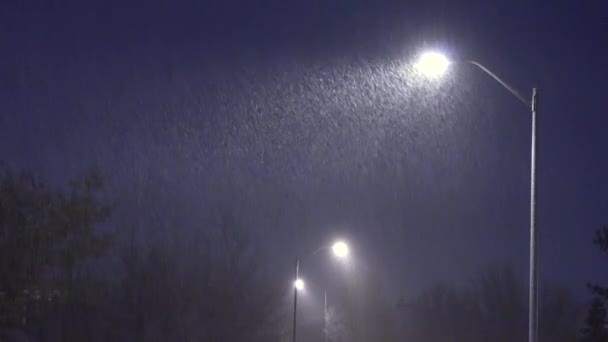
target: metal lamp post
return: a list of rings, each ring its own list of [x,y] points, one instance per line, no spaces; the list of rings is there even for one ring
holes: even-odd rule
[[[297,306],[298,292],[299,288],[301,289],[302,285],[299,284],[303,284],[302,283],[299,277],[299,258],[296,259],[295,270],[295,278],[294,289],[293,322],[293,334],[292,341],[295,342],[296,340],[296,334],[297,310]]]
[[[537,138],[537,126],[538,92],[536,87],[532,89],[531,100],[527,98],[484,66],[476,61],[467,60],[466,62],[479,68],[495,80],[505,88],[520,101],[530,109],[531,113],[531,158],[530,181],[530,235],[529,258],[529,322],[528,342],[537,342],[538,338],[538,252],[537,243],[538,237],[536,225],[536,188]],[[441,76],[447,69],[450,63],[448,59],[442,54],[434,52],[428,52],[420,56],[422,57],[416,65],[417,69],[428,77],[435,78]]]
[[[325,342],[329,341],[328,340],[328,319],[329,319],[328,315],[327,298],[327,293],[325,290],[324,295],[324,332]]]
[[[303,289],[304,285],[303,281],[299,277],[300,258],[296,258],[295,267],[295,273],[296,279],[294,283],[293,317],[292,337],[292,341],[296,342],[297,314],[297,307],[298,291]],[[336,241],[331,247],[334,256],[340,259],[346,259],[349,254],[349,248],[347,244],[343,241]],[[325,302],[324,315],[325,339],[327,342],[327,294],[325,291]],[[322,250],[329,248],[329,246],[322,246],[308,256],[313,256]]]

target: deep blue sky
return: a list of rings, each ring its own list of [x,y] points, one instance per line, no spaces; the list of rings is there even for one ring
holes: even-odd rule
[[[152,5],[123,1],[100,1],[96,4],[65,5],[60,1],[16,1],[0,9],[0,157],[15,167],[31,170],[58,185],[93,165],[101,166],[124,209],[141,200],[140,209],[151,217],[161,208],[164,219],[190,229],[201,229],[201,213],[218,202],[231,204],[279,269],[290,267],[291,255],[304,253],[337,236],[348,236],[356,243],[358,259],[367,260],[394,296],[410,296],[435,281],[464,282],[486,264],[511,262],[524,276],[527,269],[529,158],[529,114],[524,106],[479,71],[467,66],[452,68],[444,84],[423,87],[410,80],[404,65],[426,47],[441,50],[454,58],[471,58],[482,62],[527,94],[534,85],[540,88],[539,139],[539,226],[541,230],[541,276],[584,293],[585,282],[604,278],[601,254],[590,244],[594,230],[608,222],[608,159],[606,153],[608,54],[608,5],[603,1],[373,1],[198,1]]]

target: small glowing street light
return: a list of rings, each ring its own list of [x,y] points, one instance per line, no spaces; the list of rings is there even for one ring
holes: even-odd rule
[[[296,342],[297,314],[298,292],[303,290],[305,285],[303,280],[299,276],[300,259],[296,257],[295,270],[294,293],[293,306],[293,313],[292,342]],[[349,247],[345,241],[339,240],[334,243],[331,247],[334,256],[340,259],[346,259],[349,254]],[[330,245],[325,245],[313,252],[310,256],[314,256],[320,251],[329,249]],[[327,300],[325,295],[325,307],[327,304]],[[327,326],[326,328],[326,341],[327,339]],[[327,312],[327,307],[324,311]],[[325,323],[327,324],[327,320]]]
[[[300,291],[304,289],[304,281],[301,279],[297,279],[294,283],[295,288]]]
[[[332,246],[332,250],[335,256],[341,259],[348,257],[349,253],[349,248],[347,244],[343,241],[336,241]]]
[[[450,63],[446,56],[440,53],[436,52],[425,52],[420,56],[418,61],[415,65],[416,70],[417,70],[424,75],[430,78],[437,78],[442,76],[446,72],[448,68]]]

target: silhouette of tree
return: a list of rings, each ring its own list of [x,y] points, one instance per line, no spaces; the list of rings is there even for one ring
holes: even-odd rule
[[[596,296],[592,301],[585,321],[585,327],[581,331],[581,342],[604,342],[608,341],[608,333],[606,315],[606,309],[603,300]]]
[[[40,325],[43,315],[53,307],[60,305],[65,309],[68,303],[86,302],[84,295],[95,289],[98,284],[94,281],[89,281],[87,285],[76,286],[77,274],[79,266],[96,257],[103,255],[111,244],[110,234],[100,235],[95,228],[110,215],[111,206],[103,203],[98,194],[103,188],[103,180],[98,172],[92,171],[80,179],[71,182],[71,192],[67,196],[58,191],[51,190],[35,177],[28,172],[15,172],[0,162],[0,329],[23,329],[36,324]],[[63,315],[67,327],[68,315]],[[74,295],[79,288],[79,298]]]
[[[587,342],[603,342],[608,341],[608,331],[607,327],[605,302],[608,300],[608,287],[595,284],[588,284],[588,287],[595,296],[591,302],[585,322],[585,326],[581,331],[582,337],[582,341]],[[603,252],[608,252],[608,225],[606,225],[596,231],[593,243]]]
[[[604,225],[600,230],[596,231],[595,237],[593,241],[594,244],[597,245],[602,252],[608,252],[608,225]],[[588,286],[594,294],[598,296],[604,300],[608,300],[608,287],[595,284],[589,284]]]
[[[22,326],[27,323],[28,309],[28,304],[34,300],[50,294],[44,282],[43,273],[52,264],[52,248],[56,244],[57,236],[49,227],[49,208],[51,204],[52,193],[43,184],[30,174],[25,172],[15,173],[4,164],[0,164],[0,300],[0,328]]]
[[[128,248],[124,258],[126,276],[122,285],[125,295],[126,310],[132,323],[129,334],[134,341],[164,340],[239,341],[272,341],[279,330],[275,311],[278,307],[280,295],[261,267],[261,258],[256,254],[254,246],[231,213],[220,213],[216,235],[202,234],[189,239],[177,238],[155,243],[145,254],[135,248]]]
[[[403,314],[403,333],[406,338],[431,342],[462,341],[480,342],[485,341],[518,341],[527,339],[527,297],[526,288],[509,267],[486,269],[469,287],[459,288],[440,286],[434,287],[408,303],[403,302],[400,306]],[[546,286],[540,300],[540,334],[543,340],[558,342],[575,340],[577,334],[578,306],[568,291],[556,287]]]

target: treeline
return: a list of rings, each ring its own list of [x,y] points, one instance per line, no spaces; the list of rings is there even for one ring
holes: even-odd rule
[[[528,287],[518,279],[508,266],[501,269],[489,269],[484,272],[467,287],[438,286],[428,290],[412,300],[400,303],[402,338],[406,340],[423,340],[428,342],[451,341],[527,341]],[[608,286],[599,284],[587,284],[592,296],[585,314],[584,305],[567,290],[551,284],[542,284],[539,302],[539,341],[566,342],[572,341],[585,342],[608,342],[608,315],[606,306],[608,301]],[[602,252],[608,253],[608,224],[596,232],[593,242]]]
[[[116,205],[104,192],[104,182],[99,172],[92,171],[80,178],[73,180],[66,191],[53,189],[29,173],[12,171],[6,164],[0,164],[0,340],[17,341],[277,341],[282,317],[277,311],[282,294],[268,279],[252,243],[227,210],[218,211],[216,226],[204,231],[212,231],[217,234],[198,234],[195,238],[143,243],[136,242],[131,229],[121,229],[121,224],[111,218]]]
[[[63,333],[70,334],[72,324],[67,318],[77,312],[77,304],[83,304],[98,291],[98,282],[89,284],[82,276],[84,264],[105,254],[112,243],[112,235],[99,233],[95,227],[109,217],[112,206],[99,200],[98,195],[104,184],[99,174],[93,171],[81,178],[72,181],[66,193],[54,191],[27,172],[13,172],[4,164],[0,164],[0,326],[4,330],[26,331],[43,336],[43,325],[48,324],[51,319],[63,327]]]
[[[289,341],[291,302],[287,276],[281,278],[262,266],[268,264],[234,212],[222,205],[209,214],[213,219],[200,224],[195,234],[177,235],[171,232],[181,230],[167,224],[165,238],[138,237],[134,226],[117,219],[117,208],[132,216],[137,214],[117,204],[107,192],[103,177],[95,169],[72,181],[65,189],[52,188],[28,172],[17,172],[0,162],[0,341]],[[436,286],[415,297],[396,306],[386,300],[379,277],[372,270],[356,272],[358,279],[346,282],[342,290],[332,294],[327,320],[329,341],[424,341],[428,342],[461,341],[525,341],[527,337],[527,284],[519,279],[509,267],[485,270],[466,287]],[[608,287],[596,284],[588,285],[594,297],[585,316],[584,307],[567,290],[543,283],[540,300],[540,340],[556,342],[608,342],[608,322],[605,304],[608,299]],[[300,329],[301,341],[323,339],[322,320],[318,325]],[[594,242],[602,251],[608,252],[608,225],[597,232]],[[141,228],[144,233],[152,227]]]
[[[608,300],[608,286],[597,284],[587,284],[593,296],[593,298],[589,306],[588,312],[585,321],[585,325],[581,332],[581,342],[608,342],[608,323],[606,307],[606,303]],[[596,232],[593,242],[602,252],[607,253],[608,251],[608,224]]]
[[[467,286],[460,287],[438,286],[428,290],[414,300],[400,303],[402,315],[402,333],[406,340],[434,342],[460,341],[475,342],[490,341],[499,342],[526,341],[528,330],[528,296],[526,283],[522,282],[509,267],[489,268],[484,271]],[[578,341],[582,309],[580,303],[565,289],[545,284],[541,292],[539,314],[539,341],[566,342]]]

